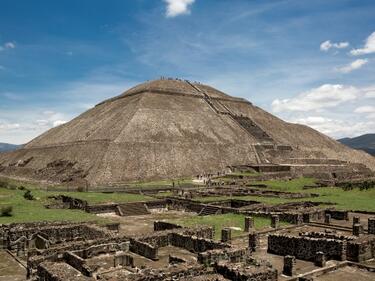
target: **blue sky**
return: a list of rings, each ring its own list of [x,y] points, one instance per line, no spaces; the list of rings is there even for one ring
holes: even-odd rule
[[[288,121],[307,124],[333,137],[352,136],[375,131],[375,2],[371,0],[257,1],[243,0],[75,0],[53,1],[1,0],[0,5],[0,142],[24,143],[48,129],[71,119],[102,100],[115,95],[140,82],[165,76],[196,80],[213,86],[235,96],[241,96],[272,113]]]

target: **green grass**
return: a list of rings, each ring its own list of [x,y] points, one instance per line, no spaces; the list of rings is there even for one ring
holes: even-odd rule
[[[194,200],[207,203],[217,201],[225,200],[230,199],[234,199],[252,201],[257,201],[263,203],[271,204],[273,205],[287,202],[292,201],[292,199],[288,200],[288,199],[279,198],[275,197],[268,197],[254,196],[248,195],[250,196],[231,196],[233,197],[225,196],[221,196],[223,197],[217,196],[212,196],[206,197],[194,198]]]
[[[45,209],[45,205],[53,203],[53,200],[47,198],[50,196],[55,196],[61,194],[88,201],[91,204],[115,202],[113,203],[143,201],[154,200],[154,198],[138,194],[114,193],[82,192],[60,192],[56,191],[52,192],[40,189],[40,187],[34,184],[14,181],[8,181],[11,188],[0,188],[0,208],[6,206],[12,206],[13,210],[13,215],[9,217],[0,217],[0,224],[16,222],[50,221],[66,220],[69,221],[92,221],[103,222],[107,220],[80,210],[56,209]],[[16,189],[21,185],[30,190],[36,200],[27,200],[23,197],[25,190]]]
[[[314,193],[321,195],[318,197],[295,199],[289,199],[269,197],[253,196],[236,196],[230,197],[234,199],[247,200],[251,201],[252,200],[268,204],[277,204],[290,202],[305,201],[336,203],[335,207],[339,209],[369,211],[375,211],[375,189],[365,190],[361,191],[357,188],[349,191],[345,191],[341,188],[335,187],[328,187],[307,189],[303,189],[303,185],[313,185],[316,181],[310,178],[301,178],[288,181],[276,180],[256,182],[259,183],[266,184],[268,189],[291,192]],[[202,202],[209,202],[227,199],[229,197],[203,197],[195,199]]]
[[[188,179],[177,179],[161,180],[151,181],[141,182],[143,181],[133,182],[129,183],[128,185],[132,187],[148,188],[167,187],[172,187],[174,182],[175,186],[175,187],[182,186],[189,186],[197,184],[190,178]]]
[[[34,196],[38,199],[30,201],[23,198],[24,191],[18,190],[12,190],[0,188],[0,207],[7,206],[13,206],[13,216],[9,217],[0,217],[0,224],[14,223],[19,222],[51,221],[59,221],[63,220],[70,221],[91,221],[104,222],[105,220],[93,214],[90,214],[83,211],[77,210],[55,209],[47,209],[43,206],[48,203],[47,196],[41,196],[41,193],[33,192]]]
[[[108,193],[86,192],[49,192],[37,190],[33,190],[33,194],[43,196],[49,196],[62,194],[68,196],[76,198],[87,201],[91,204],[106,203],[111,203],[109,202],[118,203],[133,202],[142,201],[146,201],[155,200],[154,198],[147,196],[139,194],[119,193]]]
[[[316,181],[315,179],[311,178],[305,178],[301,177],[303,178],[298,178],[290,180],[278,180],[258,181],[250,183],[252,184],[263,184],[267,185],[267,188],[279,191],[296,192],[306,191],[307,190],[303,190],[303,186],[307,185],[312,186],[310,185],[315,185]]]
[[[176,223],[183,226],[189,227],[200,226],[204,225],[205,226],[212,226],[215,230],[215,239],[220,239],[221,233],[221,229],[225,227],[234,227],[241,228],[241,230],[232,230],[232,236],[238,236],[245,233],[243,232],[244,226],[244,220],[245,216],[240,214],[224,214],[220,215],[197,216],[181,219],[172,220],[171,223]],[[258,217],[254,217],[255,225],[255,229],[261,229],[270,226],[271,220],[268,218]],[[280,222],[280,225],[288,225],[284,222]]]

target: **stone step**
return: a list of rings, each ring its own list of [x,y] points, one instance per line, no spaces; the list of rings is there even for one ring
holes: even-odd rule
[[[122,216],[130,216],[145,215],[150,214],[145,204],[140,202],[135,202],[137,203],[132,203],[122,204],[118,206],[119,211],[117,212]]]

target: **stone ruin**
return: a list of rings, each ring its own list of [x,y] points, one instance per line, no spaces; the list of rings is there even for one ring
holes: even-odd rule
[[[315,205],[298,203],[249,211],[246,205],[240,200],[218,202],[213,205],[196,202],[186,199],[168,198],[161,202],[153,200],[147,208],[148,203],[138,202],[149,210],[154,206],[163,207],[203,215],[202,210],[212,207],[219,214],[231,213],[244,215],[243,232],[239,236],[230,227],[222,228],[220,240],[215,240],[215,229],[203,226],[187,228],[167,221],[154,221],[153,232],[145,234],[123,235],[118,222],[100,226],[90,223],[69,223],[65,222],[13,224],[0,226],[2,247],[17,259],[24,260],[27,271],[27,275],[30,280],[58,281],[67,280],[210,280],[254,280],[259,281],[282,280],[287,276],[293,280],[308,280],[318,274],[326,274],[319,269],[329,272],[348,266],[370,270],[364,263],[374,258],[375,248],[375,218],[370,216],[365,221],[362,214],[338,210],[332,208],[318,209]],[[270,218],[270,224],[264,231],[255,231],[254,218],[260,216]],[[300,261],[310,262],[316,269],[298,278]],[[101,209],[81,202],[72,204],[70,199],[64,199],[69,207]],[[268,259],[273,260],[278,259],[281,265],[263,261]],[[289,222],[289,226],[283,226],[280,222]],[[104,207],[114,211],[115,207]],[[333,262],[337,263],[335,267],[331,267]]]

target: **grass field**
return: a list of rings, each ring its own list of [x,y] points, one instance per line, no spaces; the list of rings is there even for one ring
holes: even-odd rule
[[[190,218],[178,219],[170,222],[176,223],[180,225],[190,227],[202,225],[211,226],[215,229],[215,239],[220,239],[221,235],[221,229],[225,227],[231,227],[240,228],[237,230],[232,230],[232,236],[238,236],[245,233],[243,232],[244,226],[244,220],[245,216],[238,214],[224,214],[220,215],[198,216],[188,217]],[[254,217],[255,225],[255,229],[261,229],[270,226],[271,220],[268,218],[258,217]],[[280,225],[288,225],[284,222],[280,222]]]
[[[234,199],[249,200],[253,200],[269,204],[277,204],[290,202],[303,201],[323,202],[330,203],[335,203],[337,209],[357,210],[368,211],[375,211],[375,189],[365,190],[361,191],[357,188],[349,191],[344,191],[343,189],[336,187],[328,187],[307,189],[303,189],[303,185],[312,185],[315,183],[315,179],[305,178],[301,178],[288,181],[284,181],[278,180],[258,182],[256,183],[262,183],[267,185],[269,190],[270,189],[281,191],[313,193],[319,194],[319,197],[296,199],[289,199],[268,197],[252,196],[245,196],[231,197]],[[204,202],[216,201],[224,198],[222,197],[203,197],[198,199],[199,201]]]
[[[103,221],[99,217],[79,210],[51,209],[47,209],[43,206],[48,203],[47,197],[35,192],[34,196],[39,198],[35,200],[27,200],[23,198],[24,191],[18,190],[12,190],[0,188],[0,207],[8,206],[12,206],[13,210],[13,216],[9,217],[0,217],[0,223],[2,224],[20,222],[47,221],[56,221],[60,220],[75,221]]]
[[[21,185],[15,182],[11,182],[11,189],[7,188],[0,188],[0,208],[8,206],[13,206],[12,216],[4,216],[0,217],[0,223],[24,222],[41,221],[54,221],[58,220],[77,221],[96,221],[100,222],[105,220],[95,215],[78,210],[56,209],[47,209],[43,206],[52,202],[54,202],[47,197],[62,194],[88,201],[90,204],[115,202],[129,202],[153,200],[155,198],[137,194],[113,193],[78,192],[50,192],[39,189],[35,185],[22,183],[23,186],[31,190],[35,200],[26,200],[23,196],[26,190],[20,190],[16,188]]]

